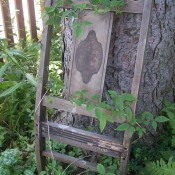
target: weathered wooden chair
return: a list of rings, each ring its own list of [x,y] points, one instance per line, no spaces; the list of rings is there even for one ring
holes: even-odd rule
[[[72,60],[70,74],[68,96],[68,100],[52,97],[52,103],[49,103],[46,94],[45,86],[48,80],[48,70],[47,68],[49,64],[50,49],[52,30],[52,26],[45,26],[42,39],[41,57],[38,78],[39,76],[36,99],[36,106],[37,108],[35,120],[35,145],[38,173],[45,169],[46,161],[46,157],[51,157],[70,164],[74,161],[74,165],[83,168],[88,168],[92,171],[97,171],[96,165],[92,163],[55,152],[46,149],[45,137],[47,138],[96,152],[114,157],[120,157],[120,170],[122,175],[127,174],[127,166],[130,152],[131,142],[131,138],[127,130],[124,133],[123,143],[118,140],[118,139],[90,132],[51,122],[46,122],[46,107],[49,107],[57,109],[92,117],[95,117],[94,111],[86,111],[86,105],[79,107],[73,104],[68,101],[76,90],[88,89],[90,97],[91,95],[98,94],[102,95],[105,73],[107,62],[109,45],[113,19],[113,12],[110,12],[93,16],[92,12],[88,12],[83,18],[83,20],[89,20],[94,24],[87,26],[78,40],[74,37],[72,53]],[[136,60],[133,80],[131,94],[137,98],[138,96],[142,72],[143,63],[147,41],[150,17],[151,16],[152,0],[139,0],[137,1],[128,1],[126,6],[123,10],[123,12],[130,13],[142,13],[142,20]],[[46,6],[51,6],[56,4],[56,0],[46,0]],[[133,113],[135,113],[136,107],[136,102],[132,102],[131,107]],[[119,123],[123,122],[116,117],[114,121]],[[70,8],[69,4],[65,3],[63,7]],[[88,3],[88,0],[82,0],[81,3]],[[75,1],[76,3],[80,1]],[[99,99],[100,102],[101,97]]]

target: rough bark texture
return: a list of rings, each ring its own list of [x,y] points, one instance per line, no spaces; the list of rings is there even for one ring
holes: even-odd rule
[[[150,30],[146,54],[140,94],[136,113],[138,117],[142,112],[147,111],[151,112],[155,115],[159,114],[162,108],[163,99],[166,98],[174,102],[174,96],[175,78],[174,77],[175,55],[175,4],[174,0],[155,0],[154,3],[152,13],[152,18],[150,26]],[[134,70],[135,59],[136,57],[137,45],[139,38],[139,33],[141,21],[141,14],[129,14],[123,13],[123,14],[115,16],[113,25],[113,29],[111,39],[109,56],[107,69],[104,88],[104,96],[110,101],[107,91],[109,89],[115,90],[119,93],[130,92]],[[66,94],[67,83],[69,72],[69,65],[72,40],[72,32],[70,28],[70,21],[66,20],[63,23],[64,56],[65,86],[64,94]],[[92,122],[86,118],[82,117],[73,117],[74,126],[88,125]],[[114,126],[109,123],[104,133],[108,135],[119,136],[113,131]],[[148,130],[151,132],[146,137],[145,141],[149,144],[151,144],[151,139],[150,135],[156,136],[156,134],[149,126]],[[95,132],[98,132],[97,124],[95,121]]]

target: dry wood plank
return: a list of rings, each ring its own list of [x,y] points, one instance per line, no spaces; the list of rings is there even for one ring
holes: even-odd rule
[[[148,35],[149,30],[149,26],[151,17],[152,5],[153,0],[145,0],[142,18],[139,41],[138,46],[136,60],[134,74],[132,86],[131,90],[131,94],[137,98],[139,98],[138,97],[140,86],[142,76],[143,62],[145,55],[146,48]],[[127,168],[131,146],[131,138],[128,131],[125,131],[124,135],[123,144],[123,146],[129,151],[123,153],[121,157],[120,168],[121,174],[123,175],[127,174]],[[135,114],[137,102],[133,102],[131,105],[131,108],[134,114]]]
[[[94,133],[82,130],[67,126],[59,124],[52,122],[42,122],[41,126],[42,134],[43,137],[50,138],[50,139],[58,141],[85,149],[89,150],[103,154],[114,157],[120,157],[124,149],[123,150],[122,142],[115,138],[110,137]]]
[[[48,97],[47,96],[45,96],[42,101],[42,105],[48,107],[56,109],[65,111],[81,115],[88,116],[95,118],[96,118],[94,110],[89,110],[91,111],[86,110],[86,105],[84,104],[80,107],[75,104],[72,104],[71,102],[64,99],[53,97],[49,97],[51,99],[52,103],[48,101]],[[117,123],[122,123],[126,120],[121,120],[116,116],[117,117],[113,117],[113,121]],[[105,114],[109,114],[110,116],[111,112],[105,109],[101,108],[101,109]]]
[[[7,44],[13,44],[14,42],[13,32],[12,27],[11,17],[9,4],[9,0],[5,0],[3,1],[1,0],[0,3],[2,14],[3,26],[4,24],[5,37],[9,39],[7,42],[9,43]]]
[[[80,90],[80,91],[85,89],[88,90],[87,97],[91,98],[90,97],[95,94],[100,94],[99,101],[100,101],[102,95],[105,75],[108,56],[108,52],[112,26],[113,18],[113,13],[109,12],[104,14],[100,14],[94,17],[93,11],[84,11],[78,15],[80,16],[79,21],[81,22],[85,20],[92,22],[92,24],[84,27],[83,32],[77,40],[74,35],[73,45],[71,65],[69,81],[68,86],[69,87],[67,95],[67,99],[71,99],[75,91]]]
[[[38,39],[37,34],[36,20],[35,11],[34,0],[27,0],[28,13],[29,19],[30,31],[31,39],[37,40]]]
[[[18,34],[19,39],[23,39],[23,45],[26,40],[26,34],[25,29],[24,18],[23,9],[22,0],[16,0],[14,1],[15,3],[15,9],[20,11],[17,12],[19,13],[16,13],[17,26]]]
[[[126,0],[126,5],[122,10],[123,12],[132,13],[141,13],[143,12],[144,0],[136,0],[138,1],[130,0]],[[72,0],[73,3],[78,4],[86,3],[89,4],[89,0]],[[59,7],[68,8],[72,8],[72,5],[65,0],[63,5]],[[102,9],[103,9],[106,7],[102,5],[97,6]],[[56,5],[57,0],[53,0],[53,4],[51,5]],[[116,11],[116,9],[115,8],[111,8],[111,11]],[[87,9],[91,9],[89,8],[87,7]]]
[[[45,156],[44,158],[41,154],[44,149],[45,151],[45,137],[44,139],[41,135],[41,130],[40,123],[41,121],[45,121],[46,111],[46,107],[41,105],[41,100],[46,91],[45,86],[47,82],[48,78],[48,73],[47,68],[49,64],[50,52],[51,41],[52,33],[52,26],[45,26],[41,42],[41,47],[40,62],[38,76],[38,82],[36,96],[36,110],[34,122],[35,122],[35,148],[37,164],[37,168],[39,173],[43,170],[45,169],[46,161]],[[47,6],[51,5],[51,0],[47,0]],[[47,16],[44,23],[45,23],[48,18]]]
[[[86,169],[88,168],[90,171],[97,172],[97,165],[94,163],[93,163],[79,159],[69,156],[65,155],[52,151],[52,152],[48,150],[44,150],[42,153],[42,155],[48,157],[52,158],[52,154],[54,158],[54,159],[59,160],[66,163],[71,164],[75,166],[80,167]]]

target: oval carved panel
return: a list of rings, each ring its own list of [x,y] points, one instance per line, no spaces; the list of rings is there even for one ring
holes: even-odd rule
[[[96,34],[94,30],[91,30],[88,34],[87,38],[83,41],[80,42],[77,48],[75,55],[75,59],[76,69],[81,73],[83,82],[86,84],[90,81],[91,77],[95,74],[97,74],[101,66],[103,57],[103,51],[101,43],[100,44],[97,40]]]

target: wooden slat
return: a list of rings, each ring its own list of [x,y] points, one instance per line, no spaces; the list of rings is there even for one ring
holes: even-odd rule
[[[92,24],[87,26],[83,28],[83,32],[77,40],[74,35],[73,46],[70,69],[70,74],[68,86],[69,87],[67,95],[67,99],[71,99],[75,91],[80,90],[80,91],[85,89],[88,90],[87,97],[90,97],[95,94],[100,94],[98,101],[100,101],[102,95],[105,75],[108,56],[109,43],[110,41],[112,27],[113,17],[113,12],[109,12],[104,14],[99,14],[94,17],[94,13],[91,11],[83,11],[80,15],[79,21],[81,22],[85,20],[92,22]]]
[[[122,152],[124,150],[122,145],[121,144],[122,142],[115,138],[110,137],[94,133],[78,129],[63,125],[52,122],[42,122],[41,128],[42,132],[42,136],[54,140],[58,141],[85,149],[89,150],[103,154],[114,157],[120,157]]]
[[[16,14],[17,25],[18,35],[19,39],[21,39],[22,37],[23,41],[23,45],[26,40],[26,36],[25,27],[24,20],[23,9],[22,0],[16,0],[14,1],[15,3],[15,9],[18,10],[19,10]]]
[[[139,41],[138,45],[136,61],[135,66],[133,81],[131,90],[131,94],[137,98],[138,98],[141,80],[142,76],[143,62],[145,56],[147,41],[149,29],[149,25],[151,17],[152,5],[153,0],[145,0],[142,18]],[[131,138],[128,131],[125,131],[124,135],[123,146],[129,150],[121,157],[127,157],[125,158],[121,158],[121,162],[120,166],[121,174],[124,175],[127,173],[127,165],[128,163],[131,146]],[[137,102],[133,102],[131,105],[131,108],[134,114],[135,114]]]
[[[13,34],[12,25],[10,12],[9,1],[7,0],[2,1],[2,0],[0,2],[0,4],[2,13],[3,25],[4,25],[5,37],[9,39],[8,42],[8,44],[13,44],[14,42]]]
[[[38,39],[37,34],[36,22],[35,11],[34,0],[27,0],[28,13],[29,19],[30,29],[31,39],[37,40]]]
[[[69,156],[65,155],[55,152],[52,151],[52,154],[51,151],[47,150],[46,150],[42,152],[42,155],[48,157],[52,158],[53,155],[54,159],[59,160],[68,164],[72,164],[72,165],[86,169],[88,168],[90,171],[97,172],[97,165],[94,163],[93,163],[79,159]]]
[[[42,37],[41,43],[41,47],[40,62],[38,76],[38,82],[36,96],[36,111],[35,115],[36,115],[34,120],[35,124],[35,146],[37,165],[38,173],[45,169],[46,161],[45,156],[44,158],[41,154],[44,149],[45,151],[45,138],[41,137],[40,124],[41,121],[45,121],[46,111],[46,107],[42,106],[41,104],[41,100],[46,91],[45,86],[47,82],[48,78],[48,73],[47,68],[49,65],[50,51],[52,32],[52,26],[45,26]],[[47,4],[45,5],[50,6],[51,4],[51,0],[47,0]],[[47,16],[44,23],[45,23],[48,18]]]
[[[44,106],[56,109],[65,111],[81,115],[88,116],[95,118],[96,118],[94,110],[89,110],[91,111],[86,110],[86,105],[84,105],[84,104],[80,107],[75,104],[70,103],[70,101],[67,101],[67,100],[54,97],[49,97],[51,99],[52,103],[48,101],[48,97],[46,96],[43,98],[42,105]],[[117,123],[122,123],[126,120],[121,120],[116,116],[117,117],[113,117],[113,121]],[[105,109],[101,109],[103,108],[100,109],[106,114],[111,114],[111,112]]]
[[[143,12],[144,0],[136,0],[138,1],[132,0],[126,0],[126,5],[122,10],[123,12],[132,13],[141,13]],[[85,3],[89,4],[89,0],[71,0],[74,2],[72,3],[78,4]],[[59,7],[69,8],[72,8],[71,4],[69,3],[65,0],[63,5]],[[56,5],[57,0],[53,0],[53,5]],[[106,7],[101,5],[100,4],[99,8],[103,9]],[[111,8],[111,11],[116,11],[116,9],[115,8]],[[88,7],[87,9],[89,9]]]

